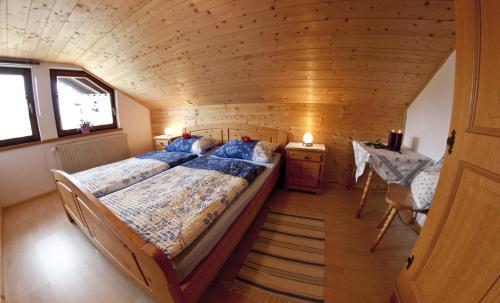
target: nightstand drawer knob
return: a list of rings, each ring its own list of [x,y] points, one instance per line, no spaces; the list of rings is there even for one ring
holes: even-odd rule
[[[309,160],[310,159],[309,156],[304,156],[304,160]]]

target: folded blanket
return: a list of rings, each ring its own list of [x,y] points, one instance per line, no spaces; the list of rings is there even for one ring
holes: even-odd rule
[[[73,174],[72,176],[82,183],[88,190],[98,198],[136,183],[183,163],[192,160],[198,156],[190,153],[154,151],[139,156],[100,166],[87,170]]]
[[[191,160],[197,158],[197,155],[192,153],[180,152],[155,151],[154,151],[138,156],[134,158],[143,159],[147,159],[160,161],[165,163],[171,168]]]
[[[237,177],[243,178],[250,182],[254,180],[262,171],[264,168],[264,166],[258,165],[251,163],[243,161],[239,161],[231,159],[226,159],[214,157],[202,157],[192,161],[182,164],[182,166],[187,167],[199,169],[212,170]]]
[[[169,258],[173,258],[192,243],[207,227],[211,225],[226,208],[249,184],[265,167],[237,160],[221,159],[209,157],[201,157],[184,164],[101,198],[100,201],[105,205],[119,218],[145,240],[155,244],[163,250]]]

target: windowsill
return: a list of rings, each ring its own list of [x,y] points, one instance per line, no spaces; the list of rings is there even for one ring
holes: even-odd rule
[[[38,141],[31,142],[8,146],[4,147],[0,147],[0,152],[10,150],[17,149],[44,144],[57,142],[77,139],[82,138],[90,137],[103,134],[108,133],[120,132],[123,131],[123,128],[114,128],[116,129],[111,129],[105,130],[95,131],[88,134],[80,134],[72,135],[61,137]]]
[[[75,139],[79,138],[83,138],[101,134],[108,133],[118,132],[123,130],[123,128],[113,128],[115,129],[110,129],[94,131],[89,133],[90,134],[81,134],[69,135],[56,138],[49,139],[41,141],[41,144],[48,143],[63,141]]]

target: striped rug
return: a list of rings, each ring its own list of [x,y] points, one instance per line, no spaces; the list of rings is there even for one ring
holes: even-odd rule
[[[260,231],[252,249],[239,272],[236,280],[241,283],[256,288],[273,296],[281,297],[279,301],[286,302],[324,302],[323,288],[324,284],[324,219],[298,214],[286,213],[282,211],[271,211],[268,215],[264,224]]]

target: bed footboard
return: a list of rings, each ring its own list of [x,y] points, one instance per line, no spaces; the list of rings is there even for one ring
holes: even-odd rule
[[[170,262],[163,252],[154,245],[146,242],[139,237],[103,205],[75,179],[63,171],[53,170],[52,174],[64,208],[70,221],[74,221],[99,250],[126,275],[154,298],[157,302],[166,303],[182,303],[186,302],[181,290],[180,285]]]

